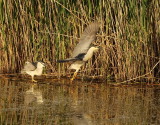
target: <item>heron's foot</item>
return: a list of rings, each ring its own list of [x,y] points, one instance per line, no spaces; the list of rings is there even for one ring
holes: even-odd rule
[[[38,82],[36,80],[32,79],[32,82]]]
[[[74,78],[71,78],[70,81],[71,85],[73,82]]]
[[[45,77],[49,75],[45,73],[46,74],[43,74]]]
[[[75,72],[73,76],[70,80],[71,82],[76,78],[77,74],[77,72]]]
[[[74,77],[73,77],[70,79],[71,83],[74,79]]]

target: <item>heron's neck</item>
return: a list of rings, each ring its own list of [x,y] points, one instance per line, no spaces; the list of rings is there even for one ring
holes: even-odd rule
[[[92,48],[90,48],[87,52],[83,59],[83,61],[88,61],[93,55],[94,49]]]
[[[41,75],[42,74],[43,68],[39,68],[38,66],[36,70],[37,74],[35,75]]]

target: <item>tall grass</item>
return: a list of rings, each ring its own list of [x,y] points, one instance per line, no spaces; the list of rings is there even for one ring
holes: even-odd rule
[[[47,62],[49,65],[46,70],[47,73],[53,72],[66,74],[68,65],[66,64],[57,64],[55,60],[65,58],[70,56],[74,47],[78,43],[78,39],[86,26],[93,20],[98,20],[101,24],[101,25],[96,44],[101,45],[102,49],[82,68],[80,75],[102,76],[103,78],[121,81],[133,78],[148,73],[152,77],[160,78],[160,64],[159,62],[153,70],[152,69],[160,59],[160,2],[157,0],[142,0],[138,1],[132,0],[128,1],[120,0],[95,0],[81,1],[65,0],[67,1],[59,0],[40,0],[34,1],[30,0],[24,1],[16,0],[0,0],[0,54],[1,52],[0,61],[0,73],[18,73],[26,60],[34,61],[41,60]]]

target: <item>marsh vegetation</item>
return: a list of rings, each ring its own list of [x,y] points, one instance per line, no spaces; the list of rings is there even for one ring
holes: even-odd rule
[[[93,76],[100,77],[107,80],[123,81],[135,78],[134,80],[141,81],[145,81],[149,79],[159,80],[160,74],[160,0],[141,0],[137,1],[133,0],[126,1],[122,0],[90,0],[84,1],[80,0],[35,0],[37,1],[29,0],[0,0],[0,55],[0,73],[19,73],[25,61],[36,61],[38,60],[46,62],[48,65],[45,72],[48,74],[53,73],[64,75],[68,72],[67,69],[68,65],[64,64],[61,65],[56,63],[56,60],[65,58],[71,56],[72,51],[85,27],[87,25],[92,21],[96,20],[101,23],[99,34],[97,36],[97,40],[94,44],[102,46],[102,48],[83,68],[80,73],[80,76]]]

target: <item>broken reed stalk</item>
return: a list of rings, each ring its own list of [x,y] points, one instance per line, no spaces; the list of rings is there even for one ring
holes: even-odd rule
[[[28,1],[1,0],[0,3],[1,8],[0,11],[0,27],[1,25],[0,34],[0,55],[0,73],[19,73],[25,61],[48,61],[50,65],[46,71],[46,73],[51,73],[53,72],[65,75],[67,71],[68,64],[57,64],[55,60],[70,57],[73,50],[78,41],[79,40],[75,38],[79,38],[88,22],[95,20],[101,22],[100,30],[95,43],[103,48],[97,53],[93,57],[83,68],[79,75],[84,76],[103,76],[105,79],[119,81],[123,81],[134,78],[150,72],[153,66],[160,59],[160,24],[159,20],[160,14],[159,1],[138,1],[132,0],[128,1],[120,0],[114,1],[110,0],[108,1],[100,0],[76,1],[72,1],[68,0],[64,1],[56,1],[52,0],[44,1],[39,0],[37,1],[28,0]],[[152,77],[160,78],[160,64],[158,64],[151,73]],[[89,66],[92,70],[84,70]]]
[[[118,83],[119,84],[130,82],[134,80],[138,80],[137,79],[145,77],[147,75],[151,74],[152,72],[160,62],[160,60],[159,60],[148,73],[144,74],[145,75],[138,76],[134,78],[128,80]]]

